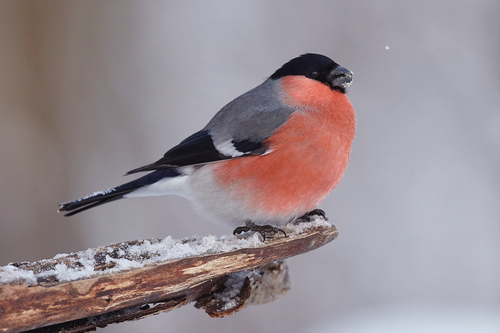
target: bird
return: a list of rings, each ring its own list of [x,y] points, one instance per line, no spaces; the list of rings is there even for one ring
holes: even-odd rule
[[[236,227],[244,224],[244,231],[260,226],[282,231],[278,227],[311,215],[326,215],[316,207],[339,184],[348,166],[352,143],[356,133],[356,118],[355,111],[346,94],[346,88],[352,84],[353,73],[322,54],[306,53],[287,62],[259,85],[233,100],[216,113],[204,128],[188,137],[169,150],[156,162],[129,171],[126,175],[144,172],[148,174],[119,186],[73,201],[61,203],[58,210],[69,216],[100,205],[124,198],[173,194],[188,198],[197,210],[209,220]]]

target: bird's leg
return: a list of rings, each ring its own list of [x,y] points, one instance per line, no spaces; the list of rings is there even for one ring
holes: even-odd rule
[[[312,221],[311,217],[315,216],[319,216],[323,218],[324,218],[325,221],[329,221],[328,220],[324,211],[320,209],[315,209],[311,211],[298,218],[296,221],[299,222],[310,222]]]
[[[234,235],[241,234],[241,233],[251,231],[260,233],[263,239],[264,242],[266,238],[266,234],[271,235],[269,236],[274,235],[280,232],[286,237],[286,233],[283,230],[273,226],[269,225],[265,225],[261,226],[256,224],[249,220],[245,222],[246,226],[237,227],[233,232]]]

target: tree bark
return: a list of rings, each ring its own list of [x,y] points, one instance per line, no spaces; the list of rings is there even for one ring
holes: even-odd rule
[[[239,310],[246,304],[256,304],[276,299],[289,289],[288,272],[283,260],[315,249],[335,239],[338,233],[336,227],[321,220],[321,224],[316,222],[300,225],[309,225],[299,230],[283,228],[288,236],[277,234],[272,238],[268,237],[264,242],[256,241],[253,246],[217,251],[226,240],[222,239],[214,241],[212,248],[203,253],[182,258],[157,261],[152,260],[158,253],[143,245],[159,245],[163,240],[132,241],[120,243],[67,255],[59,255],[49,260],[43,260],[31,263],[13,263],[0,268],[0,302],[0,332],[15,332],[36,329],[40,332],[84,332],[113,323],[138,319],[159,312],[167,312],[193,301],[198,308],[204,308],[211,317],[221,317]],[[81,270],[88,269],[89,253],[91,258],[93,272],[83,277],[77,276],[76,280],[64,281],[58,273],[58,268]],[[123,260],[138,262],[136,267],[116,271]],[[174,245],[190,246],[193,241],[198,244],[205,239],[178,240]],[[139,247],[144,252],[136,252]]]

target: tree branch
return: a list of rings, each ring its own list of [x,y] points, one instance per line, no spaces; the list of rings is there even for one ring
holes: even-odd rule
[[[288,237],[278,234],[262,243],[259,233],[242,237],[224,236],[218,239],[213,236],[179,240],[168,238],[125,242],[70,254],[58,255],[52,259],[33,262],[12,263],[0,268],[0,332],[15,332],[36,329],[40,332],[84,332],[113,323],[137,319],[159,312],[167,312],[195,300],[197,308],[203,308],[210,316],[221,317],[239,310],[246,304],[257,304],[276,299],[289,289],[288,272],[283,260],[317,248],[335,239],[338,233],[335,227],[318,217],[315,222],[289,225],[284,229]]]

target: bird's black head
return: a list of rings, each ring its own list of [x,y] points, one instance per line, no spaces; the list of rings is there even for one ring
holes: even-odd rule
[[[302,75],[308,78],[316,80],[327,85],[332,89],[345,93],[345,89],[351,84],[353,75],[351,71],[341,66],[328,57],[318,54],[307,53],[291,60],[285,64],[273,74],[270,78],[274,80],[291,75]]]

